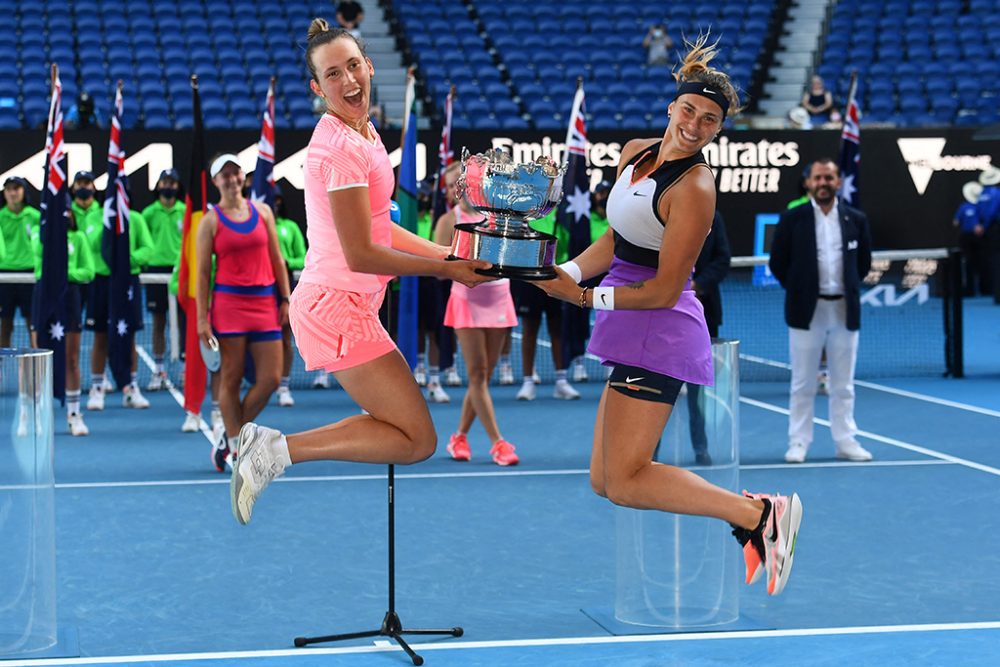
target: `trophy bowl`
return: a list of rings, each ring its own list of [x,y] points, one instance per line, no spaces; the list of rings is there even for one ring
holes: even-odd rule
[[[544,280],[556,277],[553,265],[556,249],[556,237],[530,228],[528,222],[545,216],[557,206],[562,196],[562,178],[565,170],[549,158],[541,157],[533,163],[517,164],[505,153],[499,150],[483,154],[470,155],[466,149],[462,156],[462,170],[457,184],[459,196],[465,197],[471,206],[487,216],[483,222],[455,225],[451,255],[458,259],[479,259],[491,262],[492,268],[480,272],[486,275],[527,280]]]

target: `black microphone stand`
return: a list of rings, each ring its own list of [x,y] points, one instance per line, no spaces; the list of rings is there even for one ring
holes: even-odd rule
[[[394,464],[389,464],[387,473],[388,535],[388,609],[378,629],[316,637],[298,637],[293,640],[296,647],[303,647],[310,644],[331,642],[361,638],[383,636],[394,640],[407,654],[415,665],[421,665],[425,662],[422,657],[415,652],[403,638],[403,634],[416,635],[448,635],[454,637],[461,637],[464,631],[460,626],[447,629],[412,629],[404,628],[395,609],[395,547],[394,512],[395,500],[394,477]]]

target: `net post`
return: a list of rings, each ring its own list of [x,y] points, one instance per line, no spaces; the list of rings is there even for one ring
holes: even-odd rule
[[[952,248],[948,251],[944,315],[945,321],[945,339],[946,375],[955,378],[964,378],[964,369],[963,346],[964,340],[963,317],[962,256],[960,249]]]

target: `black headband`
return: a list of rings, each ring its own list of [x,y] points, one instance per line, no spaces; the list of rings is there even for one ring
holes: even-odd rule
[[[681,95],[688,94],[695,94],[701,96],[714,102],[721,108],[724,121],[726,117],[729,107],[729,100],[722,90],[707,83],[698,81],[685,81],[678,85],[677,92],[674,99],[678,99]]]

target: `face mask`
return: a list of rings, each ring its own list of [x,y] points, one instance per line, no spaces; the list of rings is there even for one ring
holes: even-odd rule
[[[159,197],[166,199],[176,199],[178,192],[178,188],[159,188],[158,193]]]
[[[93,197],[95,193],[95,190],[88,188],[77,188],[74,193],[74,198],[81,200],[85,200]]]

